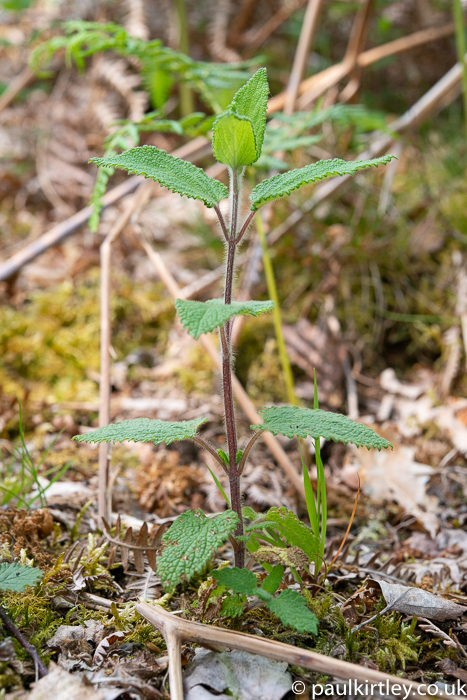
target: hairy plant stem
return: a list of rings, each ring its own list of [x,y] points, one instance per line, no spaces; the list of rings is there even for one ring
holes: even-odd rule
[[[231,323],[226,321],[220,332],[222,352],[222,376],[224,409],[226,436],[229,455],[229,476],[231,507],[237,514],[239,518],[239,523],[235,532],[235,536],[243,536],[244,532],[241,501],[240,478],[237,473],[236,455],[237,451],[237,437],[233,397],[232,376]],[[232,299],[235,259],[237,243],[237,225],[238,219],[240,174],[236,171],[230,171],[230,230],[227,245],[226,274],[225,279],[224,304],[232,304]],[[234,549],[235,565],[243,569],[245,562],[245,544],[240,541],[238,549]]]

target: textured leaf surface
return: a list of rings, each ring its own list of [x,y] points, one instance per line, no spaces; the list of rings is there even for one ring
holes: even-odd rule
[[[12,563],[0,563],[0,590],[9,590],[18,592],[22,592],[26,587],[35,585],[42,577],[43,573],[41,570],[27,566],[23,566],[16,562]]]
[[[281,508],[271,508],[264,516],[264,521],[270,526],[272,525],[279,535],[284,538],[290,546],[297,547],[305,553],[310,561],[319,550],[319,541],[313,533],[293,512],[283,507]]]
[[[212,145],[214,156],[219,162],[227,165],[234,169],[241,168],[245,166],[253,164],[258,158],[254,129],[252,121],[248,118],[237,115],[232,112],[226,112],[218,117],[214,124]]]
[[[263,408],[259,413],[264,418],[264,424],[251,426],[252,429],[261,430],[267,430],[276,435],[280,433],[290,438],[296,436],[304,438],[310,436],[316,439],[323,437],[328,440],[340,441],[346,444],[350,442],[358,447],[365,446],[369,449],[373,447],[378,449],[392,447],[391,443],[379,436],[370,427],[355,422],[343,415],[324,411],[320,409],[312,409],[286,406],[282,407]]]
[[[268,606],[271,612],[279,618],[284,624],[288,625],[299,632],[305,632],[317,634],[318,628],[318,621],[316,617],[307,607],[306,602],[302,596],[297,592],[289,589],[286,589],[280,593],[278,597],[269,602]]]
[[[240,115],[248,117],[252,121],[256,141],[257,159],[261,154],[262,146],[264,137],[269,89],[267,78],[267,72],[265,68],[260,68],[252,77],[236,94],[230,106],[230,110],[235,112]]]
[[[223,600],[221,610],[221,614],[233,618],[238,617],[242,614],[244,605],[246,601],[245,596],[240,596],[233,593]]]
[[[235,593],[246,595],[254,595],[257,590],[257,580],[254,573],[245,569],[241,569],[237,567],[227,568],[213,573],[212,575],[219,583]]]
[[[163,587],[168,592],[172,591],[181,580],[189,581],[198,573],[202,572],[211,559],[213,553],[236,529],[238,522],[238,516],[234,511],[228,510],[213,518],[207,518],[201,510],[185,512],[178,517],[163,538],[162,541],[165,546],[158,559],[157,568],[157,575],[160,576]]]
[[[267,545],[269,546],[260,546],[258,550],[254,553],[254,558],[260,562],[265,562],[270,563],[281,562],[284,566],[292,567],[296,569],[305,567],[309,562],[309,557],[305,553],[301,547],[295,546],[285,547],[273,546]]]
[[[250,196],[251,203],[251,210],[256,210],[260,206],[265,203],[291,193],[292,191],[312,182],[332,176],[351,175],[362,169],[387,163],[396,156],[388,155],[383,157],[364,161],[346,161],[339,159],[323,160],[289,172],[276,175],[262,182],[254,188]]]
[[[268,575],[264,580],[261,587],[266,591],[271,594],[275,593],[279,587],[283,577],[284,571],[283,567],[279,564],[274,566],[271,571]]]
[[[133,148],[110,158],[93,158],[89,160],[98,166],[119,167],[131,173],[151,178],[170,190],[179,194],[203,201],[207,207],[212,207],[228,196],[228,188],[217,180],[206,175],[203,170],[188,162],[172,156],[164,151],[153,146],[144,146]]]
[[[143,442],[153,442],[157,444],[164,442],[168,445],[177,440],[189,439],[195,436],[199,426],[208,420],[207,418],[200,418],[187,421],[171,422],[155,419],[140,418],[115,423],[72,438],[80,442],[95,442],[99,443],[104,442],[113,443],[126,441]]]
[[[274,301],[260,301],[234,302],[230,305],[226,305],[219,299],[215,299],[204,302],[192,301],[177,299],[175,302],[175,306],[183,327],[188,331],[190,335],[196,339],[202,334],[209,332],[222,325],[231,318],[238,315],[249,315],[258,316],[263,313],[269,312],[274,309]]]

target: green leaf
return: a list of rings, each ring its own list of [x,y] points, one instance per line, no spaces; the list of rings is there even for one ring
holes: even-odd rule
[[[271,594],[275,593],[280,585],[284,574],[284,568],[279,564],[275,565],[271,571],[268,575],[264,580],[261,587],[265,590]]]
[[[317,634],[318,628],[318,619],[308,608],[305,600],[299,593],[290,589],[286,589],[279,594],[278,597],[268,603],[268,607],[272,613],[278,617],[285,625],[288,625],[297,631]]]
[[[43,573],[41,570],[27,566],[23,566],[16,562],[10,563],[0,563],[0,590],[9,590],[11,591],[22,592],[26,587],[35,585],[42,577]]]
[[[231,508],[231,503],[222,486],[218,479],[214,473],[206,463],[206,465],[219,491],[226,502],[229,508]]]
[[[206,175],[203,170],[188,162],[167,154],[165,151],[152,146],[145,145],[131,149],[109,158],[93,158],[89,160],[98,166],[119,167],[131,173],[151,178],[170,190],[179,194],[203,201],[208,208],[212,207],[228,196],[228,190],[226,186],[217,180]]]
[[[209,562],[213,553],[236,529],[238,522],[238,516],[234,511],[228,510],[213,518],[207,518],[201,510],[185,512],[177,518],[162,539],[164,548],[158,559],[157,568],[157,574],[161,579],[162,585],[167,592],[171,592],[180,581],[185,580],[189,582],[195,575],[203,571]]]
[[[246,595],[254,595],[257,591],[257,580],[255,574],[250,571],[236,567],[225,568],[212,574],[213,579],[217,580],[221,584],[235,593]]]
[[[285,406],[281,407],[264,408],[258,413],[264,418],[264,424],[254,425],[250,428],[257,430],[267,430],[276,435],[280,433],[290,438],[296,436],[304,438],[310,436],[316,439],[323,437],[328,440],[340,441],[346,444],[350,442],[358,447],[365,446],[369,449],[373,447],[378,449],[392,447],[391,443],[378,435],[375,431],[361,423],[357,423],[341,414],[323,411],[324,410]]]
[[[254,509],[249,506],[243,506],[242,511],[243,517],[249,520],[255,520],[258,518],[258,514]]]
[[[292,170],[286,173],[281,173],[265,180],[255,187],[250,195],[251,205],[251,210],[254,211],[267,202],[291,193],[292,191],[312,182],[332,176],[352,175],[359,170],[387,163],[396,156],[387,155],[380,158],[363,161],[346,161],[339,159],[323,160],[306,166],[302,168]]]
[[[235,618],[241,616],[243,612],[243,608],[246,602],[245,596],[238,596],[237,594],[233,594],[228,596],[223,600],[221,610],[221,614],[231,618]]]
[[[196,339],[201,335],[212,331],[216,328],[221,326],[232,317],[240,315],[247,315],[258,316],[263,313],[269,312],[274,309],[274,301],[259,301],[233,302],[229,305],[224,304],[222,300],[215,299],[204,302],[182,300],[177,298],[175,302],[175,307],[180,318],[182,324],[189,334]]]
[[[157,444],[164,442],[168,445],[177,440],[189,439],[194,437],[199,426],[207,421],[207,418],[199,418],[188,421],[171,422],[155,419],[140,418],[115,423],[84,434],[72,437],[79,442],[93,443],[110,442],[114,443],[126,441],[143,442],[153,442]]]
[[[230,106],[229,110],[239,115],[247,117],[252,121],[256,144],[256,160],[260,157],[262,148],[266,123],[266,118],[269,88],[266,68],[260,68],[244,86],[238,90],[234,97]]]
[[[264,516],[265,523],[269,528],[273,522],[274,528],[286,541],[289,545],[300,548],[307,556],[311,560],[319,550],[319,540],[307,526],[302,522],[298,518],[293,512],[284,507],[280,508],[271,508]],[[261,523],[259,522],[255,527],[259,527]]]
[[[258,158],[254,129],[252,121],[246,117],[241,116],[229,111],[220,115],[216,120],[213,127],[213,138],[212,145],[214,156],[219,162],[227,165],[234,170],[240,169],[246,166],[253,164]]]

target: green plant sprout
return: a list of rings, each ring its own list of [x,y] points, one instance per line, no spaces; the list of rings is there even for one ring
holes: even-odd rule
[[[262,67],[235,95],[227,109],[218,116],[213,126],[213,152],[216,159],[228,167],[229,187],[205,174],[203,170],[150,145],[134,148],[111,158],[91,158],[97,166],[120,168],[156,181],[173,192],[202,201],[217,214],[226,251],[224,297],[203,302],[176,299],[175,306],[183,327],[195,338],[218,329],[220,339],[225,432],[227,451],[217,451],[197,432],[207,418],[179,422],[139,419],[113,424],[73,438],[81,442],[119,442],[128,440],[170,444],[173,440],[191,439],[209,451],[229,479],[230,509],[215,517],[207,517],[200,511],[188,511],[178,518],[163,538],[164,548],[159,558],[157,571],[168,593],[181,581],[191,580],[209,565],[213,550],[228,539],[234,545],[235,571],[244,570],[246,551],[256,558],[270,574],[279,575],[279,569],[270,565],[275,561],[288,566],[300,584],[299,569],[314,561],[316,575],[322,564],[327,519],[324,471],[319,449],[320,438],[379,449],[391,447],[390,443],[365,425],[353,421],[343,415],[319,410],[317,392],[313,409],[290,406],[264,408],[259,412],[264,422],[250,427],[253,431],[244,448],[239,449],[232,384],[233,358],[231,336],[233,318],[239,315],[257,316],[274,310],[274,301],[235,302],[233,295],[236,253],[258,209],[264,204],[278,199],[307,184],[335,175],[353,174],[362,169],[387,163],[393,155],[365,161],[326,160],[273,176],[256,185],[249,196],[249,212],[242,216],[241,204],[242,180],[245,168],[257,162],[261,155],[266,123],[266,113],[269,90],[266,71]],[[257,514],[250,508],[242,508],[241,478],[252,449],[265,430],[291,438],[314,438],[318,473],[318,487],[315,499],[306,466],[304,469],[305,489],[311,528],[300,521],[291,510],[272,508],[265,514]],[[274,599],[275,586],[266,602],[270,610],[277,614],[291,597],[282,593]],[[229,198],[229,217],[225,219],[218,205],[225,198]],[[296,625],[296,616],[292,611],[295,602],[290,602],[289,624]],[[230,579],[224,583],[236,594],[240,593]]]
[[[11,500],[17,508],[30,508],[38,498],[42,507],[47,506],[46,491],[67,472],[71,465],[71,461],[62,466],[54,466],[40,473],[40,471],[52,447],[63,431],[58,434],[43,453],[37,465],[35,463],[26,444],[23,423],[22,410],[18,400],[19,414],[19,422],[20,446],[14,448],[9,460],[4,460],[2,475],[0,482],[0,505],[6,506]],[[51,477],[48,484],[42,486],[39,476],[46,477]],[[37,492],[31,492],[34,486]]]

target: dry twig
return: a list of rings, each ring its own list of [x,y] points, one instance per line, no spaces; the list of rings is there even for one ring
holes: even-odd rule
[[[353,679],[363,683],[388,684],[390,689],[397,684],[399,693],[401,687],[410,689],[412,697],[425,698],[425,686],[408,679],[394,676],[369,668],[272,640],[186,620],[180,618],[166,611],[160,606],[141,602],[135,607],[140,614],[162,633],[166,641],[169,660],[169,676],[171,700],[183,700],[183,691],[181,667],[181,642],[194,642],[209,648],[220,645],[263,656],[317,672],[346,681]],[[440,689],[435,697],[448,697]]]

